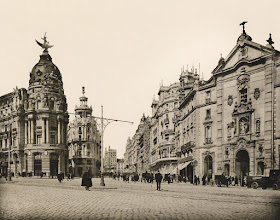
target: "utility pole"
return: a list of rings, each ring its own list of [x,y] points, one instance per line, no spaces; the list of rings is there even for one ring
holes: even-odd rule
[[[10,130],[8,134],[9,134],[8,137],[9,137],[7,143],[9,147],[8,150],[8,171],[7,169],[8,175],[8,179],[9,181],[13,180],[11,178],[11,157],[10,159],[11,155],[11,141],[12,135],[11,137],[12,131],[12,125],[10,125]]]
[[[103,174],[104,164],[103,158],[104,140],[104,131],[107,126],[108,125],[113,122],[120,122],[129,123],[133,124],[133,122],[121,120],[115,119],[104,118],[103,115],[103,106],[101,106],[101,117],[102,118],[93,116],[94,118],[99,119],[100,119],[101,138],[101,179],[100,186],[105,186],[104,178]],[[105,119],[105,124],[104,122]]]

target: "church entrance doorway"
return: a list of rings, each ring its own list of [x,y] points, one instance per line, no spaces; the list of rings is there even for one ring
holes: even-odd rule
[[[248,176],[249,174],[250,169],[249,164],[249,155],[247,151],[245,150],[241,150],[236,154],[236,158],[235,163],[236,161],[235,169],[235,173],[237,177],[241,180],[243,180],[245,176]]]

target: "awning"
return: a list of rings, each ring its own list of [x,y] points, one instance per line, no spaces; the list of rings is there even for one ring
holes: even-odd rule
[[[192,161],[187,161],[189,162],[182,163],[178,165],[178,170],[181,170],[187,167],[191,162]]]

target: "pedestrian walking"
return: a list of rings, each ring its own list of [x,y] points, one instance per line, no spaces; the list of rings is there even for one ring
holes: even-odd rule
[[[238,186],[238,178],[239,177],[235,176],[235,185]]]
[[[63,178],[62,174],[57,174],[57,178],[60,184],[62,182]]]
[[[193,184],[196,185],[197,185],[197,177],[198,176],[194,175],[194,180]]]
[[[81,186],[85,186],[85,189],[89,191],[90,191],[89,188],[90,187],[92,187],[92,183],[91,174],[89,173],[89,169],[88,167],[85,173],[84,173],[82,178],[82,182]]]
[[[155,178],[157,183],[157,190],[160,191],[161,189],[161,184],[162,178],[163,178],[161,173],[160,172],[159,170],[158,173],[155,174]]]

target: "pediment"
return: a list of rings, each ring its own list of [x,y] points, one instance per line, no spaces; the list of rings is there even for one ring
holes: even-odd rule
[[[273,53],[273,49],[250,41],[241,41],[243,42],[238,42],[237,45],[236,45],[225,59],[220,59],[218,66],[214,69],[213,73],[215,74],[225,70],[232,69],[236,67],[239,63],[244,62],[251,63],[266,56],[270,55]]]

